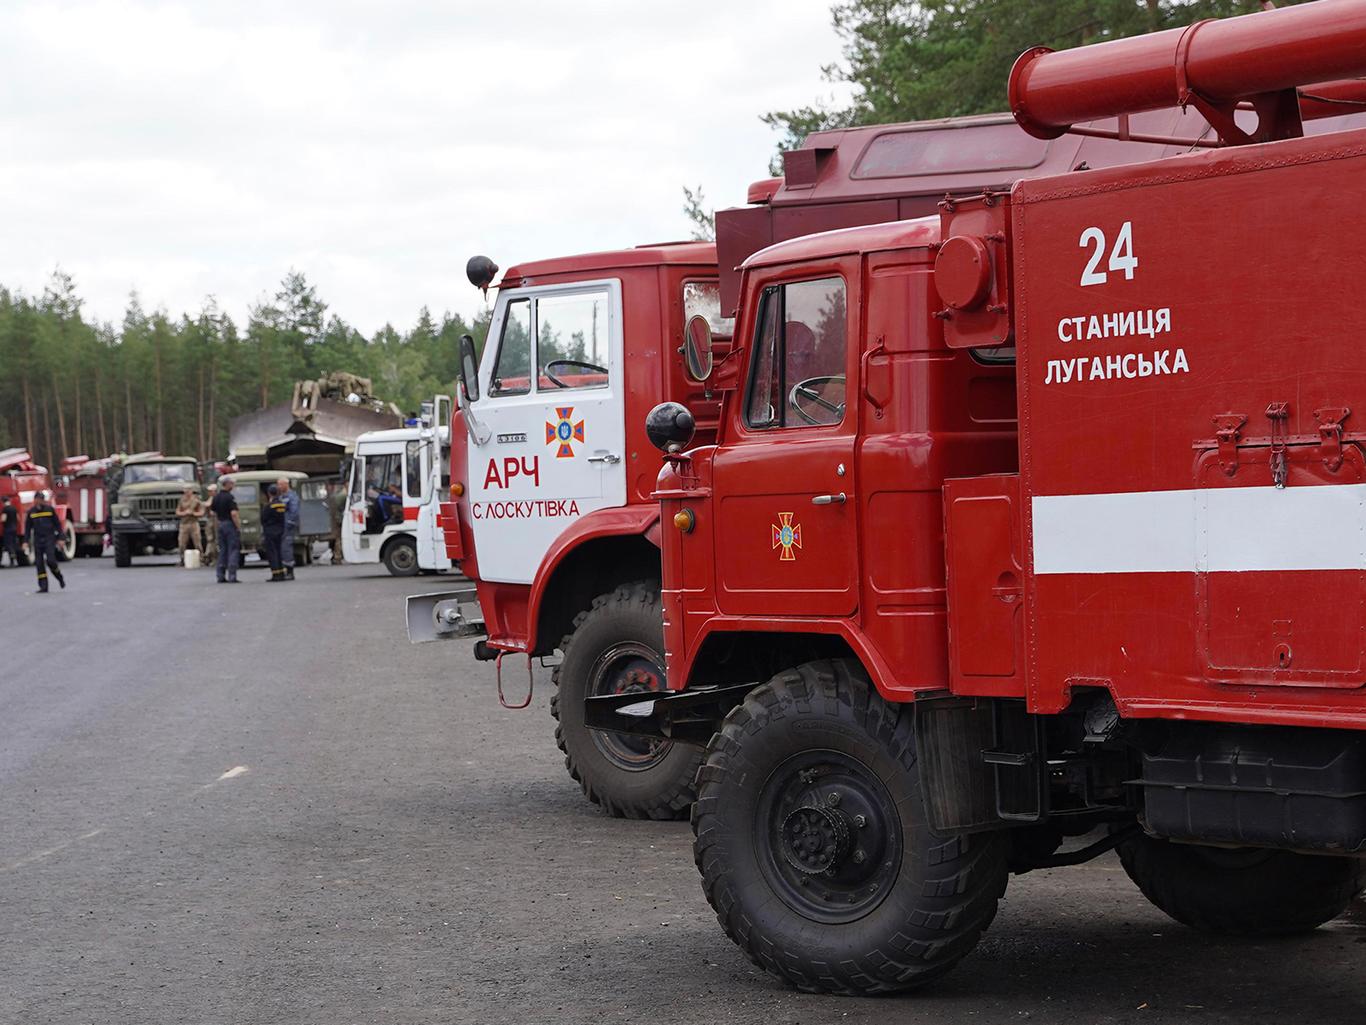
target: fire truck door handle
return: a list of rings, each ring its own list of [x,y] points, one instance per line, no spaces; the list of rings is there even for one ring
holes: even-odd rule
[[[819,495],[812,498],[812,504],[819,506],[838,504],[845,504],[847,500],[846,494],[842,492],[837,494],[833,494]]]
[[[592,463],[602,463],[612,465],[620,462],[621,457],[614,453],[604,453],[597,455],[588,457],[587,462]]]

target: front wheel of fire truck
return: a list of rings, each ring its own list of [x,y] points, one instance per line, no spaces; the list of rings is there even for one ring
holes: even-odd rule
[[[883,702],[857,662],[819,660],[779,674],[730,712],[707,749],[693,813],[694,852],[706,895],[727,935],[760,967],[803,991],[869,996],[916,988],[945,973],[973,949],[993,918],[1007,879],[1006,843],[1002,832],[936,837],[928,831],[922,797],[912,707]]]
[[[662,617],[658,585],[649,581],[623,585],[593,600],[592,607],[575,618],[572,631],[561,641],[562,661],[552,674],[556,687],[551,711],[557,721],[556,742],[565,755],[566,767],[589,799],[614,816],[635,819],[676,819],[685,817],[693,799],[693,781],[703,753],[698,746],[592,730],[585,726],[585,698],[638,691],[642,696],[665,690]]]
[[[1366,885],[1366,859],[1302,854],[1289,851],[1252,848],[1219,848],[1178,843],[1141,835],[1118,848],[1125,871],[1151,903],[1178,922],[1201,931],[1242,936],[1278,936],[1309,932],[1342,914]]]

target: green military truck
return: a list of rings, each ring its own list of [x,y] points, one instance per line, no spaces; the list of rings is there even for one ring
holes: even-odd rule
[[[242,560],[250,551],[262,555],[261,507],[266,502],[268,485],[286,477],[300,497],[300,524],[294,545],[295,564],[303,566],[312,562],[312,543],[317,540],[326,540],[331,530],[330,514],[322,488],[323,482],[309,480],[307,474],[299,471],[254,470],[230,472],[221,476],[218,484],[230,478],[234,483],[233,495],[238,504],[241,527],[241,542]]]
[[[110,526],[116,567],[128,567],[135,554],[161,554],[177,551],[179,521],[175,511],[185,488],[191,486],[202,499],[205,495],[199,480],[197,462],[191,457],[171,457],[155,454],[133,457],[125,461],[110,478]]]

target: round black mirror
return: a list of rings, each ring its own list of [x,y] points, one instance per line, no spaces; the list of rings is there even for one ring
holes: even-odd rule
[[[695,424],[693,416],[687,408],[676,402],[665,402],[655,406],[646,416],[646,430],[649,441],[663,452],[670,454],[681,452],[692,440],[695,432]]]
[[[486,256],[477,255],[468,259],[466,269],[467,277],[474,286],[486,291],[493,281],[498,271],[498,265]]]
[[[706,381],[713,369],[713,343],[710,325],[706,317],[701,315],[694,315],[688,321],[685,328],[683,352],[686,370],[690,378],[699,383]]]

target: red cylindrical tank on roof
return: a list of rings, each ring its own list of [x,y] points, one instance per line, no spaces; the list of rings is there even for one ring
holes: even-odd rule
[[[1080,122],[1186,104],[1196,97],[1216,105],[1228,105],[1243,99],[1318,83],[1366,75],[1366,4],[1359,0],[1321,0],[1307,5],[1194,24],[1188,27],[1056,52],[1040,47],[1025,52],[1016,62],[1009,79],[1009,103],[1016,120],[1027,132],[1041,138],[1055,138]],[[1301,104],[1301,116],[1309,117],[1343,113],[1339,105]],[[1334,82],[1324,88],[1347,88],[1349,84]]]

